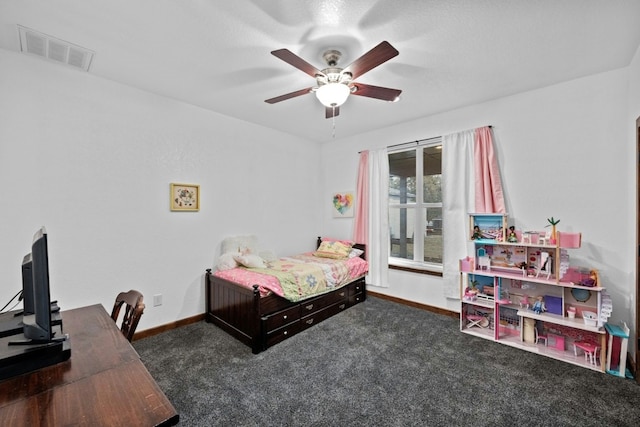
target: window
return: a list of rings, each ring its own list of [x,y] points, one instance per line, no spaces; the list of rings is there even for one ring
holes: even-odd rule
[[[441,137],[395,147],[389,151],[389,206],[390,244],[391,252],[389,261],[390,265],[438,272],[442,272],[443,247],[442,182]]]

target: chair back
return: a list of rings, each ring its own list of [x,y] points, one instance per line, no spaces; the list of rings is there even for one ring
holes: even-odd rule
[[[144,311],[145,305],[143,302],[143,295],[139,292],[135,290],[131,290],[127,292],[122,292],[117,295],[112,312],[111,317],[117,324],[120,311],[123,305],[125,308],[124,314],[120,328],[124,336],[131,342],[139,321]]]

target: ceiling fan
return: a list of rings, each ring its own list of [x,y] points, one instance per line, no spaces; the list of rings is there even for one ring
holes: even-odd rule
[[[339,108],[346,100],[350,94],[388,101],[396,101],[401,93],[401,90],[364,84],[354,81],[360,76],[399,54],[397,50],[385,40],[361,56],[345,68],[338,67],[338,62],[342,54],[339,50],[328,50],[323,54],[323,58],[327,64],[327,68],[319,70],[298,56],[287,49],[274,50],[270,53],[316,79],[317,86],[307,88],[265,100],[268,104],[272,104],[313,92],[325,107],[326,118],[331,118],[339,115]]]

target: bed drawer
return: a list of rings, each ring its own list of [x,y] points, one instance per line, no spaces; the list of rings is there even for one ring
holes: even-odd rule
[[[270,347],[296,334],[302,330],[300,321],[298,320],[285,326],[267,333],[266,338],[266,347]]]
[[[364,294],[362,293],[357,293],[359,294],[351,295],[350,295],[349,299],[349,303],[350,305],[354,305],[364,301]]]
[[[363,281],[358,281],[358,282],[350,284],[348,287],[350,296],[353,295],[363,292],[365,285]]]
[[[347,300],[337,303],[309,315],[301,317],[300,322],[300,330],[303,330],[323,321],[341,311],[345,310],[348,307]]]
[[[300,316],[300,305],[294,305],[296,306],[275,313],[268,316],[264,319],[264,323],[267,331],[272,331],[294,321],[298,320]]]
[[[343,288],[327,294],[314,298],[301,302],[301,311],[300,316],[303,317],[307,315],[318,311],[330,305],[343,301],[347,301],[348,295],[348,290],[345,288]]]
[[[349,302],[349,305],[354,305],[364,301],[365,297],[365,285],[364,280],[359,280],[358,282],[350,284],[348,287],[349,289],[349,294],[348,298]]]

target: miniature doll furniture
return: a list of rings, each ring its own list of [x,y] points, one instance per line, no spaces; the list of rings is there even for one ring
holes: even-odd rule
[[[542,333],[539,332],[537,327],[534,328],[535,336],[535,343],[538,344],[539,344],[542,339],[546,348],[548,345],[548,337],[546,334]]]
[[[564,336],[551,333],[547,333],[548,342],[548,346],[549,346],[557,350],[564,352],[565,350],[565,338]]]
[[[468,323],[467,324],[467,328],[475,326],[482,328],[485,328],[489,326],[489,320],[487,317],[480,315],[468,315],[467,318]]]
[[[582,341],[577,341],[573,343],[574,351],[574,355],[578,357],[578,349],[581,349],[584,353],[585,361],[587,361],[592,365],[597,365],[597,360],[598,354],[600,347],[591,343]]]
[[[479,250],[478,248],[478,269],[481,270],[487,270],[487,271],[491,270],[491,265],[490,258],[486,253],[485,249],[484,248],[480,248]]]
[[[630,330],[624,321],[621,326],[606,323],[605,328],[609,336],[608,343],[606,370],[607,373],[625,378],[626,374],[626,357]],[[619,353],[617,370],[612,369],[612,358],[614,339],[620,339],[620,353]]]
[[[524,323],[522,330],[522,340],[527,343],[535,343],[536,339],[535,334],[536,334],[535,319],[525,318],[523,323]]]
[[[541,245],[546,245],[550,244],[551,234],[550,232],[546,232],[548,233],[540,234],[538,236],[538,244]]]
[[[537,244],[539,240],[538,239],[538,233],[533,231],[526,231],[522,233],[522,243],[525,244]]]

